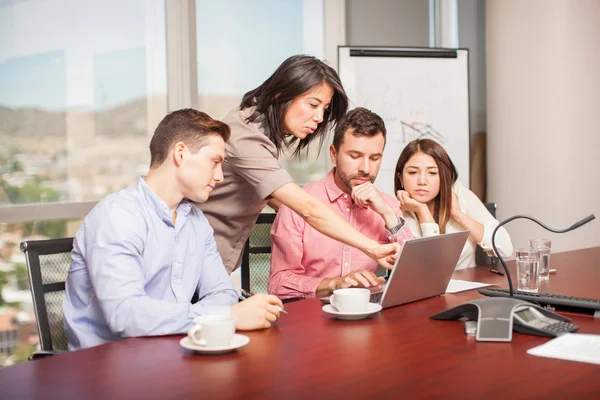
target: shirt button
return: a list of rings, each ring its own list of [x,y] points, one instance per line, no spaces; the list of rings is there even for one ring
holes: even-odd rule
[[[344,194],[344,198],[347,199],[348,197],[348,195]]]
[[[350,212],[350,208],[346,208],[346,212]]]
[[[343,266],[348,267],[348,263],[347,262],[343,264],[345,265]]]

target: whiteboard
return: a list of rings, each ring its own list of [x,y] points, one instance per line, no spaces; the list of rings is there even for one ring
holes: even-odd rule
[[[338,48],[339,74],[350,101],[350,108],[364,107],[380,115],[384,120],[387,131],[387,141],[380,170],[375,185],[381,191],[393,195],[394,171],[398,157],[407,143],[418,138],[434,139],[444,147],[458,170],[459,179],[466,187],[470,187],[470,140],[469,117],[468,50],[411,48],[362,47],[342,46]]]

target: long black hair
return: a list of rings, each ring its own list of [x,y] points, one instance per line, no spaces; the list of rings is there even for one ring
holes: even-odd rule
[[[334,126],[346,113],[348,106],[348,100],[338,75],[334,69],[312,56],[302,55],[298,55],[287,58],[264,83],[244,95],[239,109],[255,106],[254,112],[247,118],[248,122],[260,122],[265,135],[274,143],[278,150],[284,148],[291,148],[296,145],[292,155],[297,156],[309,145],[311,141],[319,137],[322,145],[327,127],[331,122]],[[329,108],[324,112],[323,119],[314,132],[303,139],[299,139],[291,135],[286,135],[284,128],[284,118],[291,103],[297,97],[322,84],[328,84],[332,88],[334,93]]]

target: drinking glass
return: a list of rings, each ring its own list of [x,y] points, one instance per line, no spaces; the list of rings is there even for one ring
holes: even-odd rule
[[[532,248],[524,248],[516,250],[517,290],[522,291],[536,293],[538,292],[539,282],[540,251]]]
[[[531,248],[535,249],[540,251],[540,256],[539,279],[542,280],[549,280],[550,260],[551,240],[545,239],[535,239],[530,239],[529,242]]]

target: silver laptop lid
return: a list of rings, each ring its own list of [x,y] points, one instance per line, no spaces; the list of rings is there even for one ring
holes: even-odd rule
[[[396,261],[382,296],[381,303],[383,309],[443,294],[446,290],[470,231],[452,233],[406,241]]]

